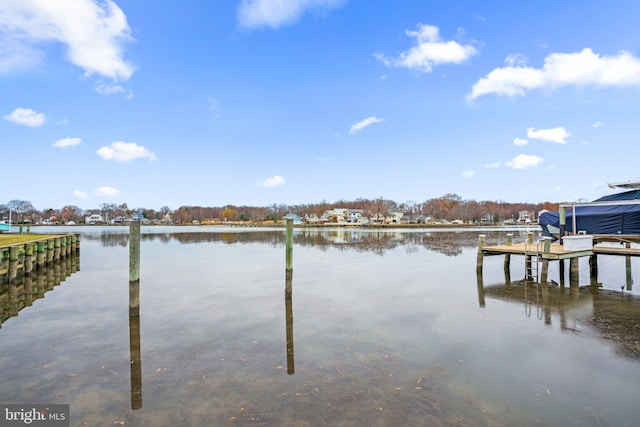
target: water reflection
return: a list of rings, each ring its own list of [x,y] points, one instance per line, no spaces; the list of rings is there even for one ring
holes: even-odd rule
[[[21,275],[17,276],[14,280],[7,283],[0,283],[0,328],[9,319],[18,315],[20,311],[32,305],[38,300],[44,298],[46,293],[51,291],[63,282],[74,273],[80,270],[80,254],[73,250],[69,256],[31,274]]]
[[[286,328],[286,344],[287,366],[287,372],[289,375],[293,375],[295,371],[294,366],[294,350],[293,319],[292,296],[292,282],[293,270],[287,268],[286,272],[285,287],[285,306]]]
[[[403,246],[408,254],[423,248],[442,253],[448,256],[459,256],[465,248],[477,248],[477,234],[467,231],[444,230],[424,231],[380,230],[339,228],[331,229],[303,228],[294,230],[294,246],[311,247],[323,250],[334,248],[346,251],[369,252],[382,256],[387,252]],[[183,244],[204,243],[245,244],[261,243],[275,247],[285,245],[285,233],[280,229],[254,230],[250,232],[240,230],[232,231],[215,231],[183,232],[177,227],[172,228],[170,232],[158,233],[156,229],[142,229],[141,241],[159,241],[164,243],[177,242]],[[129,243],[129,235],[125,233],[113,233],[108,229],[99,234],[91,233],[82,236],[84,240],[99,241],[104,247],[127,247]],[[504,232],[485,232],[488,244],[504,238]],[[526,240],[526,230],[522,229],[516,239]]]
[[[486,307],[485,297],[521,304],[523,308],[523,316],[534,317],[550,327],[556,324],[562,331],[580,334],[587,333],[590,328],[602,338],[615,344],[616,353],[636,359],[640,359],[640,330],[637,323],[640,316],[640,297],[621,291],[602,289],[597,286],[569,287],[559,286],[553,283],[543,284],[525,280],[484,287],[479,277],[478,287],[480,307]]]
[[[494,256],[485,269],[486,288],[479,277],[476,302],[474,268],[478,232],[296,230],[295,247],[308,246],[296,260],[296,331],[294,348],[292,270],[281,277],[286,237],[283,229],[246,232],[169,232],[151,236],[141,231],[143,288],[125,285],[127,233],[101,237],[97,228],[83,239],[83,274],[72,277],[74,286],[63,286],[37,318],[26,318],[0,330],[0,401],[46,401],[52,399],[72,405],[72,425],[183,426],[234,425],[565,425],[633,425],[637,411],[633,398],[640,376],[637,333],[632,329],[639,316],[638,301],[625,292],[540,286],[502,279],[502,260]],[[625,284],[625,258],[601,262],[601,282]],[[486,233],[490,244],[504,240],[504,232]],[[611,357],[615,350],[630,357]]]
[[[129,325],[130,361],[131,393],[131,409],[136,410],[142,408],[142,375],[141,352],[140,324],[139,305],[139,286],[130,287]],[[132,301],[134,301],[134,306],[132,308]],[[135,304],[137,300],[137,307]]]

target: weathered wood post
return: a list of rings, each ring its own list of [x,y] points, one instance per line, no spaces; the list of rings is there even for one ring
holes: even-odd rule
[[[542,264],[542,268],[540,280],[541,283],[546,284],[548,281],[548,273],[549,261],[545,254],[548,254],[550,251],[551,241],[551,237],[543,237],[544,244],[543,245]]]
[[[37,242],[37,249],[36,262],[37,268],[39,271],[43,269],[45,267],[46,263],[46,242],[41,240]]]
[[[140,221],[131,221],[129,232],[129,312],[130,346],[131,409],[136,410],[142,408],[142,380],[140,330],[140,290],[139,286],[140,272]]]
[[[131,221],[130,225],[129,240],[129,297],[129,309],[130,315],[139,315],[139,284],[140,262],[140,221]]]
[[[68,253],[67,246],[68,243],[67,236],[62,236],[61,241],[61,255],[62,257],[66,257]]]
[[[53,261],[54,257],[54,240],[53,238],[49,238],[46,242],[47,243],[46,262],[48,264],[49,264]]]
[[[34,258],[33,254],[34,250],[34,244],[32,243],[26,243],[25,246],[25,252],[24,271],[26,275],[27,275],[31,274],[33,270]]]
[[[486,235],[481,234],[479,236],[477,254],[477,262],[476,273],[478,274],[482,274],[483,268],[483,250],[486,244]]]
[[[292,376],[295,372],[294,365],[293,323],[292,298],[293,253],[293,219],[287,217],[286,222],[286,248],[285,293],[286,339],[287,367],[287,373]]]
[[[560,206],[559,209],[559,237],[561,238],[565,235],[566,229],[566,206]],[[575,234],[575,229],[574,232]]]
[[[9,260],[8,279],[11,284],[17,277],[18,264],[19,256],[19,247],[16,245],[9,247]]]
[[[60,259],[61,249],[61,237],[55,237],[54,240],[54,258],[52,258],[56,261]]]
[[[293,219],[287,217],[286,222],[286,270],[292,270],[293,248]]]
[[[572,257],[574,258],[570,258],[570,270],[569,275],[570,287],[575,287],[579,286],[579,258],[577,257]]]

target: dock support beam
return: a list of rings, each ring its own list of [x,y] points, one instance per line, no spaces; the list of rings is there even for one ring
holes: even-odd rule
[[[511,254],[507,253],[505,254],[504,263],[504,267],[503,267],[505,278],[505,282],[511,282],[510,270],[511,258]],[[508,232],[507,237],[506,246],[512,246],[513,242],[513,234]]]
[[[550,253],[551,239],[546,237],[544,239],[543,251],[542,268],[540,279],[540,283],[548,283],[548,276],[549,260],[544,255]]]
[[[590,275],[590,283],[592,286],[596,286],[597,284],[598,270],[598,265],[597,254],[594,253],[594,254],[589,257]]]
[[[570,261],[570,285],[571,287],[578,286],[579,284],[579,258],[575,257],[577,258],[571,258]]]

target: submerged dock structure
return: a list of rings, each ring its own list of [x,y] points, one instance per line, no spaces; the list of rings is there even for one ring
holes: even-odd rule
[[[598,266],[597,255],[627,256],[627,276],[630,276],[630,256],[640,256],[640,249],[631,247],[631,242],[639,240],[635,238],[626,239],[621,236],[584,236],[584,240],[589,244],[566,244],[552,243],[550,237],[543,237],[534,242],[534,233],[530,232],[525,242],[513,243],[513,234],[507,234],[506,243],[499,245],[486,246],[486,235],[479,235],[476,273],[482,275],[484,256],[504,255],[504,275],[510,282],[511,262],[511,255],[523,256],[525,260],[525,279],[538,281],[544,283],[548,281],[548,272],[549,262],[558,261],[561,284],[564,280],[565,272],[565,260],[569,260],[570,264],[569,280],[572,285],[578,283],[579,266],[578,261],[580,257],[589,257],[589,261],[591,284],[597,284]],[[598,245],[600,243],[618,241],[623,247],[606,246]],[[578,234],[573,236],[565,236],[564,239],[577,239],[582,240]]]

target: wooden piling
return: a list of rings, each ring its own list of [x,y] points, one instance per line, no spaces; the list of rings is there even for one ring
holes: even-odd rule
[[[53,238],[49,238],[46,242],[47,243],[46,252],[46,260],[47,264],[51,263],[53,261],[54,257],[54,240]]]
[[[33,266],[34,264],[33,260],[34,256],[34,244],[32,243],[26,243],[25,246],[25,253],[24,270],[27,275],[31,274],[33,270]]]
[[[140,221],[131,221],[129,228],[129,312],[130,346],[130,369],[131,387],[130,391],[131,405],[131,410],[136,410],[142,408],[142,379],[140,333]]]
[[[483,248],[485,247],[486,243],[486,235],[481,234],[479,236],[477,254],[477,262],[476,273],[478,274],[482,274],[483,266]]]
[[[577,258],[571,258],[570,261],[570,270],[569,277],[570,285],[571,287],[578,286],[579,284],[579,258],[575,257]]]
[[[293,254],[293,219],[287,217],[286,222],[286,270],[292,270]]]
[[[54,259],[59,259],[61,254],[61,237],[56,237],[52,240],[54,240]]]
[[[9,260],[8,279],[10,283],[14,281],[17,277],[18,265],[18,256],[19,258],[18,246],[11,246],[9,249]]]
[[[37,250],[36,259],[36,264],[38,269],[42,269],[45,266],[46,262],[46,242],[44,241],[38,241],[37,243],[37,247],[36,252]]]
[[[140,266],[140,221],[130,221],[129,238],[129,281],[131,282],[139,280]]]
[[[129,238],[129,310],[130,316],[134,315],[139,315],[139,293],[140,259],[140,221],[133,221],[130,223]]]
[[[546,284],[548,280],[548,272],[549,262],[548,258],[543,255],[542,260],[542,269],[540,277],[540,283]],[[551,239],[545,237],[543,245],[543,254],[548,254],[550,251]]]

